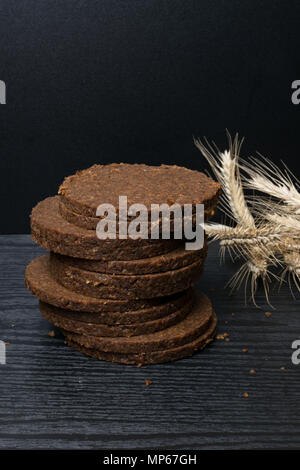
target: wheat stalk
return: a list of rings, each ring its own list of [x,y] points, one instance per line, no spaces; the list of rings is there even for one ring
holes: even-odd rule
[[[194,141],[196,146],[207,160],[211,167],[217,179],[222,185],[223,193],[221,197],[229,211],[229,215],[234,219],[236,223],[246,228],[251,227],[255,227],[254,220],[245,200],[238,164],[238,160],[242,143],[236,135],[233,141],[228,134],[229,145],[229,149],[221,153],[217,147],[215,149],[207,143],[207,148],[199,139]]]
[[[244,281],[246,293],[248,283],[250,282],[251,295],[255,304],[255,295],[259,278],[262,281],[267,301],[269,302],[269,285],[272,278],[278,280],[282,283],[287,274],[290,286],[292,279],[298,290],[300,286],[300,205],[299,181],[295,179],[287,168],[283,172],[268,159],[261,156],[261,160],[252,158],[248,161],[239,159],[242,141],[236,135],[233,141],[228,133],[228,150],[221,152],[215,144],[211,145],[205,138],[205,144],[198,139],[193,141],[210,165],[218,181],[222,184],[221,209],[236,225],[230,226],[224,224],[206,223],[205,230],[209,238],[220,242],[221,260],[225,255],[225,250],[244,258],[245,262],[229,282],[232,289],[239,288]],[[269,199],[264,196],[255,196],[248,200],[244,193],[244,187],[266,194]],[[271,272],[269,268],[276,266],[283,266],[281,277]],[[241,177],[240,172],[241,168],[248,175]]]
[[[300,194],[296,188],[299,187],[299,183],[295,178],[295,184],[291,178],[291,174],[287,168],[285,173],[280,170],[276,165],[268,159],[262,156],[261,155],[262,160],[258,160],[257,158],[251,158],[249,163],[244,161],[241,167],[248,175],[248,178],[245,178],[245,187],[256,190],[274,197],[289,208],[293,210],[295,214],[300,214]]]

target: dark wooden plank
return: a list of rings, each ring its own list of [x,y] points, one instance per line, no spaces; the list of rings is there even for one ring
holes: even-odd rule
[[[300,314],[300,302],[291,298],[287,287],[273,294],[273,303],[276,308],[269,319],[263,314],[271,308],[263,302],[262,292],[256,298],[262,308],[258,309],[250,303],[245,305],[243,291],[231,297],[223,287],[236,268],[229,262],[223,266],[219,265],[217,246],[211,246],[204,275],[199,285],[212,299],[219,319],[219,332],[229,332],[230,342],[217,340],[197,356],[174,363],[140,368],[106,363],[88,358],[68,348],[57,329],[55,338],[50,338],[47,333],[54,328],[39,315],[37,300],[26,291],[23,280],[25,266],[33,258],[42,253],[41,249],[33,244],[28,236],[1,236],[0,241],[1,276],[0,289],[0,339],[7,341],[7,365],[0,365],[0,448],[54,448],[92,449],[107,448],[230,449],[239,448],[297,448],[300,443],[300,367],[291,364],[291,343],[299,336]],[[147,388],[143,379],[151,379],[154,383]],[[249,373],[252,368],[256,370],[255,376]],[[247,399],[243,398],[244,391],[250,395]],[[248,348],[248,354],[242,352],[242,348]]]

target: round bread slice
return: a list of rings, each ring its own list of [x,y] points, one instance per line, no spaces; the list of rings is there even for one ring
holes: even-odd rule
[[[134,353],[140,356],[144,353],[151,353],[154,351],[159,351],[178,347],[194,341],[206,332],[210,327],[212,321],[215,318],[211,303],[207,296],[201,293],[197,299],[190,313],[180,322],[168,328],[158,332],[126,338],[125,337],[115,338],[90,336],[67,332],[63,329],[63,333],[69,340],[86,348],[98,350],[102,352],[106,352],[128,354]]]
[[[121,164],[96,165],[65,178],[59,189],[59,193],[62,197],[62,201],[72,212],[95,218],[97,207],[103,203],[112,204],[115,208],[119,208],[119,195],[127,196],[128,206],[137,203],[144,204],[149,212],[152,204],[159,204],[166,203],[170,205],[177,203],[182,207],[186,204],[201,204],[216,203],[220,191],[221,185],[200,172],[182,167],[165,165],[157,166],[150,166],[143,164]]]
[[[124,239],[110,239],[102,240],[98,239],[95,231],[87,230],[76,226],[68,222],[60,215],[59,208],[59,196],[47,198],[39,203],[32,211],[31,216],[31,229],[32,239],[46,249],[58,253],[72,257],[77,257],[86,259],[119,260],[127,260],[145,258],[162,254],[172,250],[182,245],[183,240],[141,239],[134,240],[130,238]]]
[[[74,349],[86,355],[94,358],[100,360],[117,363],[142,366],[146,365],[169,362],[189,357],[201,350],[213,340],[215,334],[217,322],[215,314],[213,314],[211,321],[205,333],[201,334],[198,338],[191,342],[178,347],[150,352],[125,354],[110,352],[105,352],[95,349],[87,348],[67,338],[67,344]]]
[[[86,295],[98,298],[117,299],[148,299],[156,297],[168,296],[189,288],[195,284],[201,276],[203,269],[203,259],[201,258],[182,268],[161,273],[138,275],[123,275],[103,274],[80,269],[63,261],[53,253],[50,257],[50,266],[53,277],[61,284],[73,291],[79,291]]]
[[[193,298],[191,297],[185,305],[184,305],[178,310],[168,315],[158,319],[146,321],[141,323],[135,323],[130,325],[118,324],[111,325],[81,321],[81,312],[73,312],[58,308],[42,302],[40,302],[40,311],[45,318],[56,326],[70,332],[87,335],[98,336],[120,337],[124,336],[129,337],[137,335],[148,334],[165,329],[177,323],[185,318],[185,317],[192,308]]]
[[[193,294],[191,290],[177,294],[171,297],[145,300],[119,300],[99,299],[82,295],[78,292],[73,292],[58,283],[50,274],[49,259],[49,255],[44,255],[31,261],[26,268],[25,277],[25,282],[26,286],[30,292],[43,302],[50,304],[57,307],[73,311],[79,311],[81,316],[81,320],[94,323],[98,322],[113,325],[117,323],[124,324],[131,324],[158,319],[179,309],[184,305]]]
[[[205,243],[203,249],[199,250],[185,250],[184,245],[178,248],[165,254],[148,258],[124,261],[118,261],[114,260],[110,261],[96,260],[88,260],[77,258],[68,257],[61,255],[56,255],[58,260],[70,266],[87,271],[88,271],[118,275],[139,275],[146,274],[161,273],[185,267],[200,259],[204,260],[207,254],[207,243],[205,239]]]

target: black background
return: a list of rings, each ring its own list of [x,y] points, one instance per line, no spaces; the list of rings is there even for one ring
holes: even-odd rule
[[[299,125],[300,107],[291,103],[291,82],[300,78],[299,31],[300,10],[298,1],[175,0],[25,0],[0,0],[0,79],[7,83],[7,104],[0,106],[1,233],[28,233],[30,208],[47,195],[55,193],[64,176],[97,162],[103,163],[117,161],[159,163],[173,163],[199,169],[206,167],[204,161],[193,145],[192,136],[207,136],[222,148],[226,146],[225,128],[246,136],[244,155],[253,154],[257,149],[277,162],[282,158],[299,177]]]

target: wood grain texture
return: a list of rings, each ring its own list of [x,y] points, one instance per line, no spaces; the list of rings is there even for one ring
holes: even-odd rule
[[[300,336],[300,301],[292,299],[286,286],[272,295],[274,311],[264,303],[261,290],[257,297],[261,310],[251,304],[245,305],[243,292],[230,296],[223,287],[236,268],[229,262],[223,266],[219,265],[217,245],[211,245],[203,276],[198,286],[210,296],[219,319],[218,333],[229,333],[230,341],[216,340],[202,352],[191,358],[168,364],[140,368],[102,362],[83,356],[66,346],[60,333],[42,318],[38,309],[38,301],[25,289],[23,280],[25,265],[44,251],[32,243],[29,236],[0,236],[1,281],[0,286],[0,339],[10,343],[7,347],[7,365],[0,365],[0,449],[109,449],[120,448],[129,449],[148,448],[189,449],[300,448],[300,367],[291,364],[292,342]],[[150,387],[145,387],[145,378],[154,381]],[[51,339],[47,333],[55,329],[56,337]],[[268,319],[264,314],[267,310],[273,313]],[[256,375],[250,375],[250,369],[256,369]],[[242,352],[243,347],[249,349],[247,354]],[[243,399],[244,391],[250,395]]]

